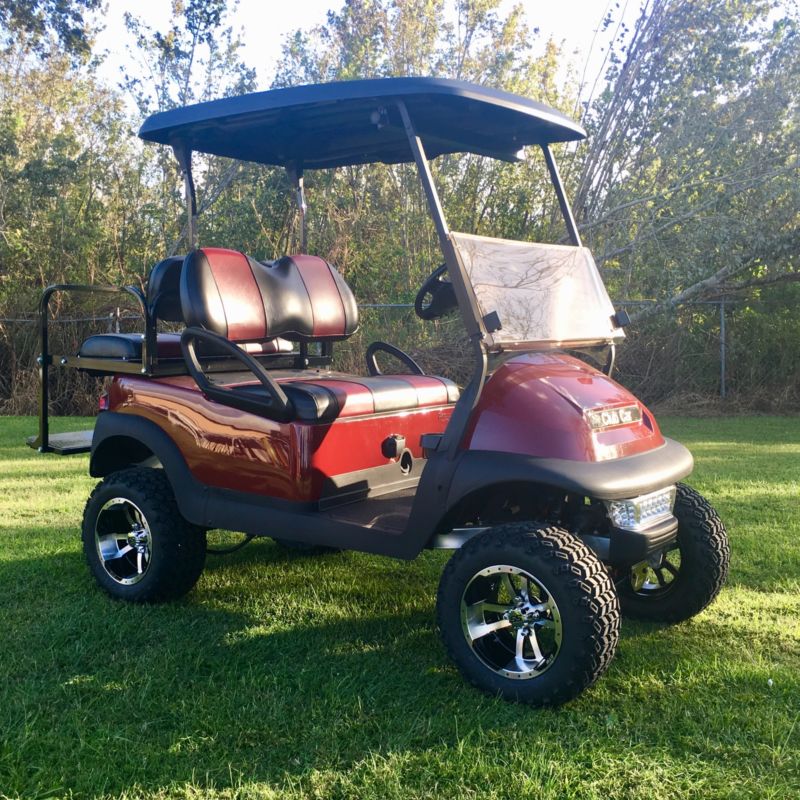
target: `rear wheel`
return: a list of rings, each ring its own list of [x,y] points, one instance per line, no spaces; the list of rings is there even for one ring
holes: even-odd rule
[[[678,484],[674,512],[679,527],[676,540],[666,551],[643,563],[635,566],[619,588],[620,602],[623,614],[631,617],[653,621],[674,623],[686,620],[699,613],[716,598],[727,578],[730,554],[728,538],[723,523],[707,500],[689,486]]]
[[[98,484],[85,505],[82,533],[84,553],[90,569],[98,584],[113,597],[134,602],[166,601],[182,597],[194,586],[204,568],[206,549],[206,536],[204,530],[189,523],[180,515],[169,481],[162,470],[136,467],[113,473]]]
[[[616,591],[603,565],[587,547],[564,529],[528,523],[503,525],[475,537],[453,555],[442,576],[437,599],[437,620],[445,647],[466,680],[488,693],[538,706],[558,705],[571,699],[595,681],[607,669],[618,643],[620,619]]]

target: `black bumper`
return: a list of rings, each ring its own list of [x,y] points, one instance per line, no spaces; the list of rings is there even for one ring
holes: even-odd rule
[[[608,536],[585,535],[580,537],[584,543],[588,545],[602,561],[618,566],[630,566],[646,560],[651,554],[664,548],[676,538],[678,530],[678,522],[674,515],[646,530],[636,532],[612,527]]]
[[[644,531],[636,532],[613,528],[610,535],[610,544],[609,561],[614,565],[627,564],[635,564],[645,560],[650,554],[659,550],[675,539],[678,528],[678,523],[675,517],[670,518]]]

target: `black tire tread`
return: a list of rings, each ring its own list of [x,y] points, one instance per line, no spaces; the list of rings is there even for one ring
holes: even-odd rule
[[[555,706],[565,703],[593,684],[607,669],[615,654],[619,638],[621,620],[616,589],[605,567],[588,547],[565,529],[528,522],[499,525],[485,533],[476,536],[454,554],[448,563],[441,578],[437,606],[437,623],[448,655],[456,664],[468,682],[480,689],[495,694],[499,691],[507,698],[539,706]],[[497,676],[497,681],[508,683],[507,690],[490,689],[461,665],[457,646],[461,631],[452,631],[444,618],[442,597],[445,587],[455,576],[461,564],[477,553],[498,547],[508,551],[510,557],[520,552],[549,562],[552,576],[572,575],[568,585],[573,603],[581,605],[586,610],[583,616],[584,630],[581,655],[570,664],[553,665],[552,670],[558,666],[564,673],[558,687],[542,695],[528,690],[539,678],[528,681],[515,681]]]
[[[131,467],[110,474],[96,485],[85,506],[83,527],[84,551],[90,570],[98,578],[98,567],[89,555],[89,547],[94,548],[94,531],[87,529],[89,515],[98,495],[112,485],[123,487],[147,499],[147,519],[152,531],[158,531],[162,552],[156,579],[131,586],[137,590],[123,593],[100,578],[98,582],[110,596],[133,602],[163,602],[178,599],[190,591],[196,583],[205,566],[206,548],[205,530],[185,520],[179,511],[170,482],[163,470],[139,467]]]

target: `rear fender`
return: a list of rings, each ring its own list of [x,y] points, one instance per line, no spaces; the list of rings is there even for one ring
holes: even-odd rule
[[[205,511],[206,489],[192,475],[177,446],[167,433],[152,421],[135,415],[106,411],[98,416],[93,436],[89,470],[92,477],[104,477],[115,471],[133,466],[160,467],[164,469],[172,487],[181,513],[187,520],[201,525]]]

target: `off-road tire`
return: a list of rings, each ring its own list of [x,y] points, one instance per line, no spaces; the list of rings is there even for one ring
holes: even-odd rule
[[[437,622],[446,651],[467,681],[487,693],[535,706],[556,706],[569,701],[595,682],[607,669],[615,653],[619,638],[620,616],[616,590],[604,566],[587,546],[564,529],[526,522],[498,526],[470,540],[452,556],[442,575],[437,596]],[[524,570],[544,583],[558,606],[563,630],[561,644],[550,667],[539,675],[523,680],[504,677],[484,663],[467,640],[461,626],[461,600],[468,582],[479,572],[491,565],[510,565]]]
[[[726,581],[729,569],[730,549],[725,527],[714,509],[702,495],[685,484],[678,484],[674,512],[679,524],[677,540],[680,551],[680,565],[678,574],[663,592],[655,592],[648,595],[636,592],[627,578],[618,588],[623,615],[644,620],[671,623],[684,621],[698,614],[716,598]]]
[[[170,484],[163,470],[137,467],[133,467],[113,473],[96,485],[85,506],[82,530],[83,549],[90,571],[97,582],[112,598],[135,602],[162,602],[178,599],[190,591],[196,583],[204,568],[206,553],[206,531],[186,521],[180,513]],[[99,556],[95,540],[95,525],[97,516],[108,501],[118,497],[128,499],[140,509],[147,521],[152,537],[149,567],[141,581],[132,585],[122,585],[108,574]]]

